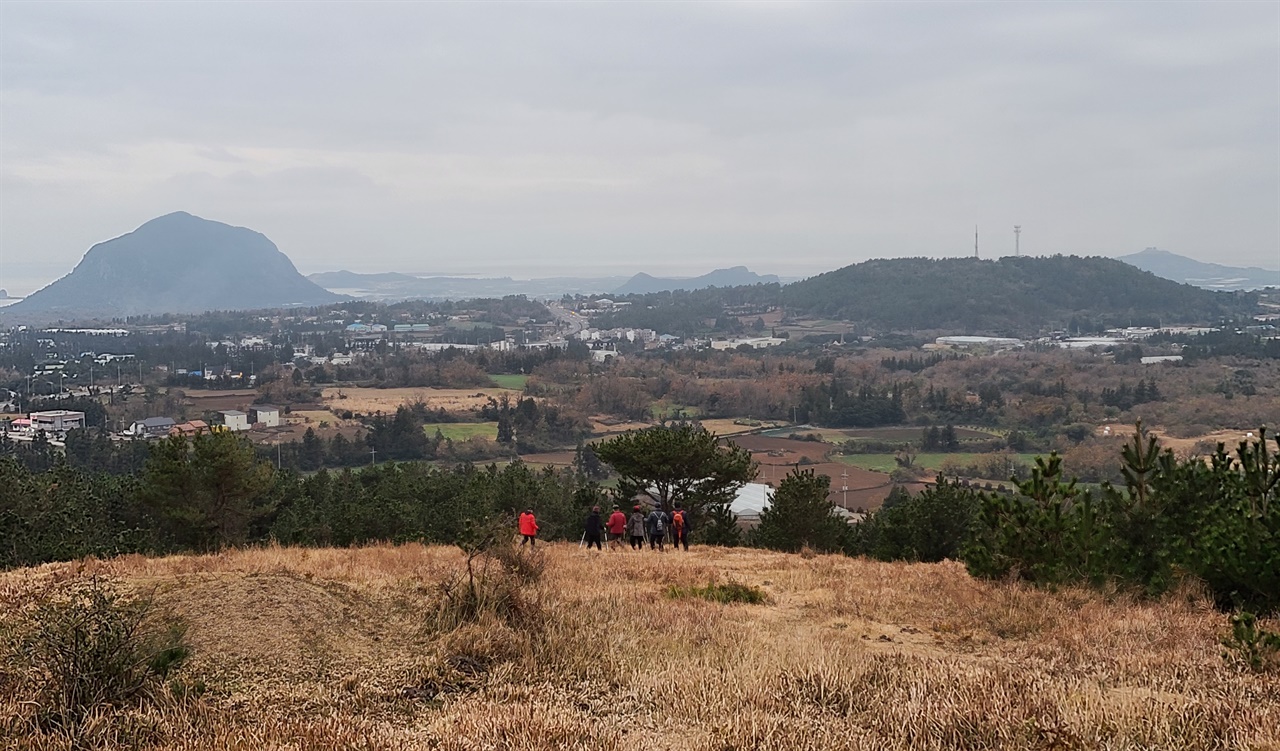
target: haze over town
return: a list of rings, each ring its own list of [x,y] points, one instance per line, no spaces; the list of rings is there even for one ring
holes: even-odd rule
[[[5,2],[0,9],[0,285],[23,295],[68,272],[91,245],[178,209],[264,232],[306,273],[325,270],[440,272],[522,276],[652,273],[689,276],[736,264],[792,278],[874,257],[971,255],[973,224],[981,225],[983,256],[1012,253],[1014,224],[1023,225],[1022,252],[1122,255],[1153,245],[1207,262],[1280,267],[1279,5],[1254,3],[1112,4],[707,4],[703,5],[117,4]]]

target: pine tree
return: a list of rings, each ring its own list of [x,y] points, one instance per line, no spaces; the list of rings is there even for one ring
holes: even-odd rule
[[[751,540],[754,545],[793,553],[806,546],[822,552],[834,552],[841,549],[848,534],[848,524],[838,516],[827,496],[831,479],[812,470],[795,469],[785,477],[774,494],[770,507],[762,511],[759,525],[752,533]]]

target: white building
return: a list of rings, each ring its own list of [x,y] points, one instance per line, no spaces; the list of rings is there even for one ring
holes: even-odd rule
[[[720,340],[715,340],[711,341],[711,348],[715,350],[731,350],[736,349],[741,346],[746,345],[754,349],[761,349],[773,346],[778,346],[788,341],[787,339],[772,337],[759,337],[755,338],[751,338]]]
[[[237,410],[224,410],[220,412],[223,419],[223,424],[229,431],[245,431],[250,428],[250,424],[248,420],[248,416],[245,412]]]
[[[152,417],[134,421],[129,428],[125,429],[124,434],[137,438],[162,438],[167,436],[176,423],[172,418],[164,417]]]
[[[1125,340],[1112,337],[1072,337],[1058,342],[1059,347],[1067,349],[1088,349],[1093,347],[1106,348],[1118,345],[1125,344]]]
[[[73,429],[82,429],[86,427],[85,412],[64,410],[53,410],[51,411],[29,413],[30,429],[34,432],[42,431],[51,434],[55,433],[60,434]]]
[[[258,405],[250,408],[249,421],[254,426],[260,425],[264,427],[278,427],[280,424],[280,410],[276,407],[268,405]]]
[[[979,347],[984,347],[996,349],[1004,349],[1022,346],[1023,342],[1016,338],[981,336],[943,336],[935,339],[935,344],[943,346],[964,349]]]

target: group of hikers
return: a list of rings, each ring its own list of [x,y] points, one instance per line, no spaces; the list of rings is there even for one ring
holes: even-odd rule
[[[628,541],[632,550],[643,550],[646,544],[652,550],[664,551],[668,542],[676,549],[689,550],[688,536],[692,530],[690,515],[677,502],[670,513],[656,506],[646,514],[641,505],[635,505],[630,515],[625,514],[618,505],[614,505],[608,518],[603,518],[600,506],[594,506],[584,522],[584,531],[579,544],[602,550],[606,540],[611,548],[619,549]],[[533,509],[526,509],[519,517],[519,531],[522,538],[520,545],[535,546],[539,527]]]

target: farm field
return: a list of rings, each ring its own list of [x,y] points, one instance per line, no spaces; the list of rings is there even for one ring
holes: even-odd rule
[[[839,431],[848,438],[855,440],[882,440],[919,441],[926,427],[915,426],[847,429]],[[988,439],[998,437],[995,433],[977,429],[954,426],[955,435],[959,440],[974,439]]]
[[[576,450],[563,450],[565,451],[548,452],[520,455],[521,461],[532,466],[542,467],[547,466],[558,468],[571,467],[575,458]]]
[[[498,422],[479,422],[477,423],[432,423],[424,424],[423,429],[428,437],[434,437],[438,430],[445,438],[455,441],[464,441],[476,437],[487,438],[491,440],[496,440]]]
[[[193,390],[183,389],[183,394],[187,402],[196,411],[215,411],[235,409],[247,410],[259,393],[252,389],[228,390]]]
[[[898,467],[893,454],[856,454],[835,457],[837,462],[879,472],[890,472]],[[994,454],[958,453],[918,453],[915,458],[915,466],[930,470],[938,470],[949,460],[964,464],[971,463],[983,457],[990,457]],[[1012,459],[1033,466],[1037,454],[1012,454]]]
[[[700,408],[680,404],[672,403],[663,400],[652,403],[650,408],[650,412],[654,420],[675,419],[682,417],[686,419],[696,419],[700,413]]]
[[[752,452],[752,457],[760,466],[757,481],[775,486],[794,469],[807,470],[830,478],[828,498],[831,502],[855,510],[874,511],[881,506],[893,488],[893,482],[887,473],[829,460],[827,456],[832,446],[821,442],[793,440],[755,434],[732,437],[733,442]],[[920,483],[909,483],[907,489],[916,493],[925,486]],[[840,489],[846,483],[849,490],[845,493]]]
[[[785,437],[792,434],[805,435],[817,435],[824,441],[831,443],[842,443],[849,440],[867,440],[919,443],[923,432],[927,428],[919,426],[909,426],[845,429],[806,427],[780,427],[774,430],[766,431],[766,435],[777,437]],[[989,439],[997,437],[997,433],[981,430],[956,426],[955,431],[958,440]]]
[[[454,412],[478,409],[485,404],[490,397],[496,398],[506,393],[512,398],[518,398],[520,392],[509,389],[499,388],[441,389],[425,388],[392,388],[386,389],[354,387],[331,387],[323,390],[322,397],[325,406],[332,410],[350,410],[358,414],[394,413],[397,407],[421,401],[433,409],[441,408]]]
[[[77,577],[102,576],[128,591],[153,594],[158,605],[185,621],[192,655],[169,680],[205,688],[199,695],[132,708],[102,709],[74,738],[76,747],[224,751],[266,748],[317,750],[501,749],[860,751],[874,749],[1274,749],[1280,746],[1280,676],[1243,672],[1222,660],[1220,640],[1230,629],[1228,618],[1191,590],[1153,603],[1068,587],[1053,592],[971,578],[960,563],[914,564],[696,547],[690,553],[587,553],[571,543],[539,544],[541,575],[520,586],[517,610],[490,610],[477,620],[440,626],[441,583],[466,574],[463,554],[455,548],[375,545],[350,550],[259,548],[153,559],[139,556],[56,564],[0,573],[0,623],[15,619],[48,588]],[[68,734],[27,720],[37,708],[24,692],[0,692],[0,735],[18,749],[70,748]],[[669,592],[714,583],[755,587],[767,598],[760,604],[721,604]]]
[[[517,391],[524,391],[528,379],[528,375],[516,374],[502,374],[500,375],[490,375],[490,378],[497,387]]]
[[[715,418],[713,419],[703,419],[698,421],[703,427],[719,436],[727,436],[740,434],[758,430],[761,426],[744,425],[736,423],[734,419],[724,418]]]
[[[1241,441],[1245,440],[1246,434],[1252,434],[1256,437],[1257,427],[1226,430],[1220,430],[1188,437],[1173,437],[1165,428],[1155,427],[1149,430],[1158,436],[1162,447],[1173,449],[1175,453],[1192,451],[1202,441],[1210,444],[1223,443],[1228,451],[1232,452]],[[1133,432],[1133,426],[1113,426],[1100,426],[1097,435],[1107,435],[1125,440],[1131,439]],[[1260,422],[1268,427],[1268,436],[1275,436],[1277,428],[1280,428],[1280,405],[1277,405],[1277,413],[1269,419],[1260,415]]]

